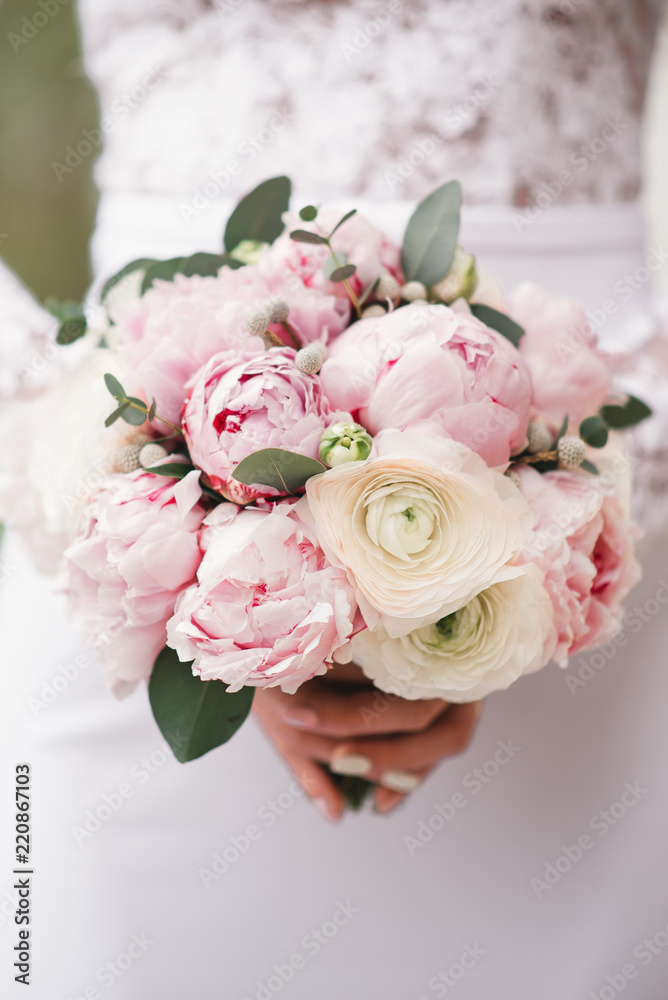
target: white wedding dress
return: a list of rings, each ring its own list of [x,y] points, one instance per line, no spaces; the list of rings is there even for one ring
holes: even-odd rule
[[[575,658],[566,672],[553,665],[490,698],[469,751],[446,762],[389,818],[363,812],[331,827],[311,808],[253,719],[230,744],[185,767],[172,760],[153,721],[144,689],[119,704],[105,691],[99,670],[68,626],[52,580],[33,571],[12,534],[3,546],[0,621],[3,654],[2,859],[0,890],[0,976],[4,996],[23,996],[11,968],[16,937],[10,832],[13,765],[32,762],[34,807],[33,1000],[200,998],[215,1000],[416,1000],[453,995],[462,1000],[611,1000],[619,993],[634,1000],[663,1000],[668,980],[668,808],[667,533],[662,528],[666,430],[658,415],[636,443],[648,536],[643,544],[644,580],[631,595],[623,645]],[[608,347],[633,352],[635,389],[658,405],[668,392],[658,373],[642,218],[638,207],[640,114],[659,3],[648,0],[496,0],[397,0],[371,4],[363,0],[123,0],[107,5],[80,0],[85,64],[100,93],[106,147],[96,167],[102,197],[91,251],[98,282],[130,259],[217,249],[230,204],[264,178],[287,172],[296,184],[295,208],[311,200],[364,211],[399,239],[412,203],[448,178],[459,177],[466,193],[462,243],[509,286],[527,278],[583,300]],[[41,316],[8,277],[2,305],[17,360],[39,350]]]

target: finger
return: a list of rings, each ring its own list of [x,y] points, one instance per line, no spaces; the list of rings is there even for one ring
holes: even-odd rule
[[[389,813],[394,809],[404,800],[406,796],[402,794],[383,787],[379,785],[375,790],[374,801],[375,811],[382,814]]]
[[[452,706],[424,732],[385,738],[351,741],[341,744],[336,750],[332,762],[335,768],[345,762],[346,756],[355,759],[364,755],[372,762],[364,775],[380,782],[383,772],[424,772],[443,758],[461,753],[465,750],[470,741],[481,710],[481,702]]]
[[[330,684],[311,684],[290,697],[275,689],[264,689],[271,710],[287,724],[302,729],[340,738],[371,736],[378,734],[401,732],[417,732],[427,729],[449,704],[440,699],[408,701],[397,696],[375,690],[338,694]]]

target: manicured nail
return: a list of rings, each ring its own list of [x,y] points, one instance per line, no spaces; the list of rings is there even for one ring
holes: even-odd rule
[[[315,710],[307,707],[296,706],[290,709],[290,714],[284,717],[284,722],[290,725],[301,728],[314,728],[318,722],[318,716]]]
[[[390,792],[387,790],[389,794],[383,797],[380,805],[376,803],[375,808],[376,813],[384,814],[388,813],[394,809],[397,805],[403,801],[404,796],[400,793]]]
[[[369,773],[373,767],[372,761],[364,755],[353,753],[345,753],[339,755],[332,760],[330,764],[330,770],[337,774],[353,776],[363,776]]]
[[[311,800],[314,806],[321,816],[330,822],[336,823],[340,820],[340,816],[335,813],[330,806],[326,798],[322,797]]]
[[[411,772],[396,770],[389,770],[384,772],[380,776],[379,783],[384,787],[399,793],[407,793],[414,790],[422,781],[421,777]]]

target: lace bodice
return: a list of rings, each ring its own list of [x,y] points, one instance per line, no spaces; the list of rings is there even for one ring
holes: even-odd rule
[[[96,174],[101,189],[195,196],[199,188],[235,197],[271,174],[287,173],[303,192],[315,192],[324,200],[344,196],[417,200],[448,176],[461,177],[469,203],[532,205],[560,186],[559,203],[632,200],[640,187],[639,135],[646,81],[660,0],[331,0],[117,0],[112,4],[79,0],[86,67],[100,94],[106,141]]]

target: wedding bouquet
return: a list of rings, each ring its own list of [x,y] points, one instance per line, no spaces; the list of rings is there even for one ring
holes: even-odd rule
[[[226,226],[223,253],[130,263],[101,289],[104,324],[87,332],[86,378],[114,398],[99,447],[107,462],[94,487],[72,505],[76,536],[64,553],[64,584],[75,624],[99,652],[110,688],[120,697],[147,680],[154,717],[180,761],[194,759],[230,738],[247,717],[256,687],[279,685],[289,693],[338,662],[354,661],[377,688],[403,698],[469,702],[509,686],[522,675],[613,638],[622,623],[621,601],[639,577],[633,546],[637,532],[629,517],[629,476],[620,431],[650,414],[645,404],[612,389],[612,359],[601,353],[581,307],[526,284],[509,297],[458,243],[461,186],[453,180],[416,207],[400,248],[354,211],[341,216],[309,206],[289,214],[290,181],[277,177],[259,186],[238,205]],[[77,340],[87,329],[83,313],[63,310],[60,343]]]

